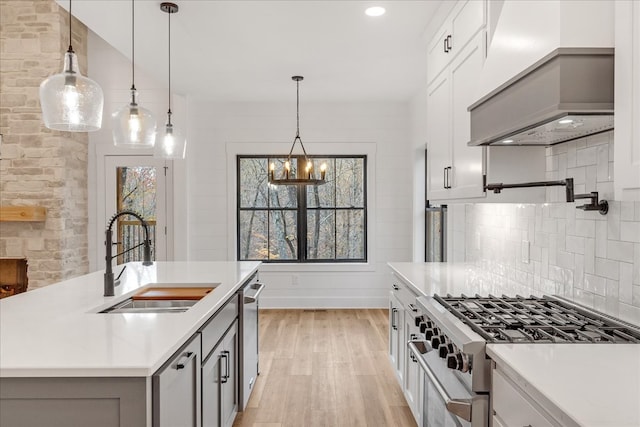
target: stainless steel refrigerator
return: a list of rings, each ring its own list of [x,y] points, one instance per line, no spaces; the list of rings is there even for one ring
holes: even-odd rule
[[[425,230],[426,234],[425,243],[425,262],[445,262],[447,250],[447,205],[435,206],[430,206],[428,200],[425,215]]]

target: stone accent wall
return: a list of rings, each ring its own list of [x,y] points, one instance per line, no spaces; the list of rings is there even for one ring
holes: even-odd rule
[[[87,186],[88,134],[51,131],[42,122],[39,98],[39,85],[49,75],[60,72],[64,55],[68,45],[68,13],[52,0],[0,0],[0,133],[4,134],[0,153],[0,205],[37,205],[47,207],[47,220],[43,223],[13,222],[0,222],[0,256],[25,256],[29,264],[29,288],[40,287],[88,272],[88,225]],[[82,74],[87,74],[87,28],[74,18],[72,45],[78,57]]]

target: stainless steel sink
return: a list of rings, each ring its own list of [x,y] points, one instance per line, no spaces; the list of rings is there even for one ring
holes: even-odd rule
[[[186,311],[198,302],[200,300],[135,300],[130,298],[99,312],[101,313],[119,314],[128,313],[182,313]]]

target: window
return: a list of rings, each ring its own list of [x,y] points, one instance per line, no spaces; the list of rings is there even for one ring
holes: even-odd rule
[[[319,186],[273,186],[268,184],[267,169],[270,162],[276,162],[276,170],[280,170],[287,156],[237,156],[238,185],[237,198],[237,220],[237,260],[259,260],[265,262],[365,262],[367,258],[366,223],[366,156],[334,156],[310,157],[314,164],[314,170],[318,170],[322,162],[327,164],[326,184]],[[302,165],[303,157],[292,158],[291,173],[295,173],[298,162]]]

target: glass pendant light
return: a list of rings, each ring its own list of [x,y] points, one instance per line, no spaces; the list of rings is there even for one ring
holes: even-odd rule
[[[169,15],[168,33],[169,37],[168,52],[169,74],[168,72],[169,80],[168,90],[169,98],[169,108],[167,114],[167,123],[164,130],[155,146],[155,156],[167,159],[184,159],[186,152],[186,140],[174,126],[171,121],[172,112],[171,107],[171,14],[178,13],[178,5],[168,2],[162,2],[160,8]]]
[[[300,136],[299,123],[299,82],[303,80],[303,76],[293,76],[292,78],[296,83],[296,89],[297,128],[295,137],[283,169],[280,178],[276,178],[275,163],[269,164],[268,177],[268,182],[273,185],[321,185],[325,183],[326,169],[326,163],[323,163],[320,168],[320,177],[317,176],[313,168],[313,163],[308,157]],[[296,174],[290,174],[292,162],[291,160],[293,151],[297,142],[299,142],[303,152],[305,163],[304,170],[300,164],[298,165]]]
[[[124,146],[130,148],[145,148],[154,146],[156,135],[156,120],[151,111],[138,105],[136,100],[137,92],[135,85],[135,11],[134,0],[132,0],[132,60],[131,58],[132,71],[131,102],[112,114],[113,137],[114,145],[119,146]]]
[[[69,5],[69,46],[65,56],[62,72],[50,76],[41,83],[39,91],[43,120],[46,127],[53,130],[76,132],[82,132],[95,131],[101,128],[104,98],[102,89],[96,82],[80,74],[77,58],[71,44],[71,27],[72,17],[70,0]]]

